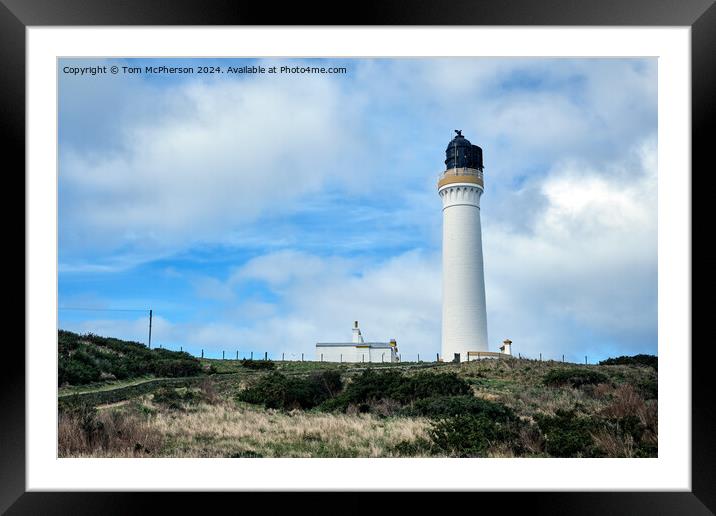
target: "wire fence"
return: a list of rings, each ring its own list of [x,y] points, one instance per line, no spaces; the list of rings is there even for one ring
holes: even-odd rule
[[[337,360],[324,360],[324,356],[319,353],[260,351],[236,349],[226,349],[222,350],[203,348],[197,346],[167,345],[160,343],[155,348],[164,349],[186,353],[197,358],[213,360],[256,360],[355,363],[359,362],[376,363],[393,363],[392,356],[382,353],[379,361],[369,355],[357,356],[343,355]],[[59,307],[58,311],[69,312],[105,312],[109,314],[132,313],[146,313],[146,323],[144,337],[126,339],[142,343],[152,349],[152,332],[153,310],[149,308],[143,309],[86,307]],[[582,361],[567,360],[564,354],[560,356],[545,356],[541,353],[530,355],[520,353],[512,354],[483,352],[477,357],[468,355],[467,362],[498,358],[503,359],[513,359],[533,361],[547,361],[577,364]],[[396,357],[396,362],[409,363],[420,363],[455,362],[455,360],[447,360],[438,353],[399,353]],[[95,333],[87,329],[87,325],[75,324],[70,326],[80,329],[84,333]],[[590,365],[589,358],[585,354],[583,364]],[[73,322],[86,322],[80,319]],[[123,335],[116,338],[128,337]]]

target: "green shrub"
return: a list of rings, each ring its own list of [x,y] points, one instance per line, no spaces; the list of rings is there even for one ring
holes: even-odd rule
[[[544,377],[543,381],[545,385],[556,386],[568,385],[575,388],[578,388],[584,385],[595,385],[601,383],[607,383],[608,379],[606,375],[597,371],[583,368],[577,368],[561,369],[551,369]]]
[[[342,385],[339,372],[334,371],[327,371],[316,373],[306,378],[298,377],[288,377],[276,371],[260,378],[255,385],[239,393],[238,399],[245,402],[263,405],[268,408],[289,410],[297,408],[308,409],[316,406],[340,392]]]
[[[264,360],[242,359],[240,364],[244,367],[254,370],[271,370],[275,369],[275,362],[268,360]]]
[[[405,403],[415,400],[436,396],[453,396],[469,394],[471,390],[468,383],[454,373],[444,373],[438,374],[422,373],[414,376],[405,377],[399,386],[393,397],[400,402]]]
[[[464,395],[460,396],[440,396],[421,399],[404,408],[400,415],[411,417],[420,417],[441,418],[460,415],[479,415],[483,414],[490,418],[507,420],[514,417],[513,411],[504,404],[475,397],[471,395]]]
[[[77,358],[73,360],[68,360],[61,357],[58,364],[58,385],[63,385],[67,384],[76,385],[81,385],[99,381],[101,374],[99,370],[90,361],[89,363],[81,358]]]
[[[419,438],[414,440],[404,440],[399,442],[391,447],[390,446],[390,451],[395,455],[402,457],[428,456],[433,453],[432,441],[423,438]]]
[[[328,400],[321,406],[322,410],[332,411],[336,410],[345,411],[349,405],[354,405],[369,410],[371,401],[386,400],[393,400],[404,405],[419,399],[437,396],[465,395],[471,392],[469,385],[465,380],[452,373],[433,374],[429,373],[420,373],[414,376],[407,376],[395,371],[383,371],[377,372],[371,369],[366,369],[349,384],[342,393]]]
[[[656,378],[648,378],[641,379],[636,382],[636,387],[645,399],[658,399],[658,383]]]
[[[438,420],[429,431],[429,434],[434,450],[440,452],[461,457],[476,457],[485,456],[485,452],[490,448],[499,444],[503,444],[517,452],[521,451],[518,442],[519,429],[522,424],[511,412],[505,412],[504,417],[492,418],[485,413],[475,414],[463,414]]]
[[[535,416],[538,425],[545,438],[545,452],[554,457],[592,457],[598,454],[591,433],[597,430],[600,426],[598,422],[590,418],[577,415],[576,410],[566,410],[558,409],[554,416],[539,414]]]
[[[609,358],[599,362],[599,365],[638,365],[651,367],[658,371],[658,357],[653,355],[642,354],[638,354],[633,356],[621,356],[614,358]]]
[[[183,409],[186,404],[194,404],[198,402],[202,399],[201,395],[195,391],[188,389],[179,389],[168,387],[164,387],[155,391],[152,400],[153,402],[167,406],[169,409],[178,410]]]

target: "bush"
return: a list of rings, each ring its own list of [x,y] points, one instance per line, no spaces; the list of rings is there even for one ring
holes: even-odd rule
[[[322,405],[321,409],[329,411],[334,410],[346,411],[349,405],[353,405],[370,410],[370,402],[381,400],[393,400],[402,405],[421,399],[437,396],[465,395],[471,392],[469,384],[454,373],[439,374],[421,373],[414,376],[405,376],[398,372],[392,371],[385,371],[377,372],[367,368],[349,384],[341,394],[330,399]]]
[[[403,403],[435,396],[452,396],[470,394],[471,390],[468,383],[454,373],[435,374],[423,373],[415,376],[407,377],[400,383],[399,387],[395,393],[395,399]]]
[[[601,383],[607,383],[608,379],[606,375],[597,371],[583,368],[572,368],[570,369],[552,369],[544,376],[543,381],[545,385],[556,386],[568,385],[575,388],[578,388],[584,385],[595,385]]]
[[[420,417],[441,418],[455,416],[463,414],[468,415],[484,415],[490,418],[505,420],[514,418],[513,410],[501,403],[486,400],[469,395],[462,396],[440,396],[427,398],[415,401],[410,405],[404,408],[400,415],[411,417]]]
[[[181,390],[169,387],[165,387],[157,390],[153,396],[152,401],[166,406],[170,409],[175,410],[183,410],[186,404],[193,404],[199,402],[202,397],[200,394],[192,390],[186,389],[181,389]]]
[[[545,452],[554,457],[593,457],[598,454],[591,434],[599,430],[599,424],[590,418],[577,415],[575,410],[568,410],[558,409],[554,416],[539,414],[535,416],[538,425],[545,438]]]
[[[621,356],[614,358],[609,358],[599,362],[599,365],[638,365],[651,367],[658,371],[658,357],[653,355],[641,354],[631,356]]]
[[[656,378],[645,378],[640,380],[636,384],[637,388],[645,399],[658,399],[658,383]]]
[[[504,417],[492,418],[485,413],[475,414],[463,414],[439,420],[434,425],[429,432],[434,451],[441,452],[462,457],[484,457],[487,450],[498,445],[514,451],[519,451],[519,430],[522,424],[510,411],[505,413]]]
[[[429,456],[433,453],[432,443],[430,440],[422,438],[418,438],[414,440],[404,440],[399,442],[390,448],[392,454],[402,457]]]
[[[273,372],[263,377],[253,386],[239,393],[237,400],[257,404],[262,404],[267,408],[281,409],[285,410],[313,408],[341,391],[342,385],[339,372],[333,371],[326,371],[321,373],[315,373],[307,378],[289,377],[277,372]]]
[[[275,362],[268,360],[252,360],[242,359],[240,364],[244,367],[254,370],[271,370],[275,369]]]

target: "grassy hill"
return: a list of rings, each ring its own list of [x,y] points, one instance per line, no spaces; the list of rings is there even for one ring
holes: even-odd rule
[[[115,387],[118,379],[102,386],[80,388],[93,391],[60,398],[60,456],[236,457],[601,457],[657,457],[657,374],[655,357],[619,357],[615,364],[583,365],[521,359],[484,360],[467,363],[336,364],[316,362],[287,362],[192,359],[194,375],[146,381],[128,380]],[[96,371],[113,371],[99,358],[110,349],[118,352],[116,366],[137,359],[133,352],[155,353],[156,361],[166,356],[161,350],[138,350],[139,344],[71,334],[64,337],[93,358]],[[160,376],[161,366],[150,372],[136,370],[136,374]]]
[[[163,349],[148,349],[144,344],[90,334],[80,335],[69,331],[59,330],[58,335],[58,386],[78,386],[116,380],[128,380],[146,377],[181,377],[201,374],[203,370],[199,360],[186,353],[176,352]]]

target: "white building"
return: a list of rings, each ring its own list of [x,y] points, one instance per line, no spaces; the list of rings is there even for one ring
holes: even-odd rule
[[[511,348],[512,341],[510,339],[506,339],[503,341],[503,345],[499,348],[502,353],[508,355],[512,355]]]
[[[399,362],[399,357],[396,339],[392,339],[388,342],[365,342],[358,326],[358,321],[354,321],[353,336],[352,342],[348,343],[316,343],[316,361],[331,362],[364,363]]]
[[[488,346],[485,291],[481,234],[480,199],[484,190],[482,148],[472,144],[456,129],[457,135],[449,144],[446,150],[446,169],[441,175],[438,182],[438,193],[442,200],[443,220],[443,245],[442,250],[443,270],[442,359],[446,361],[464,361],[468,359],[468,352],[487,352]]]

